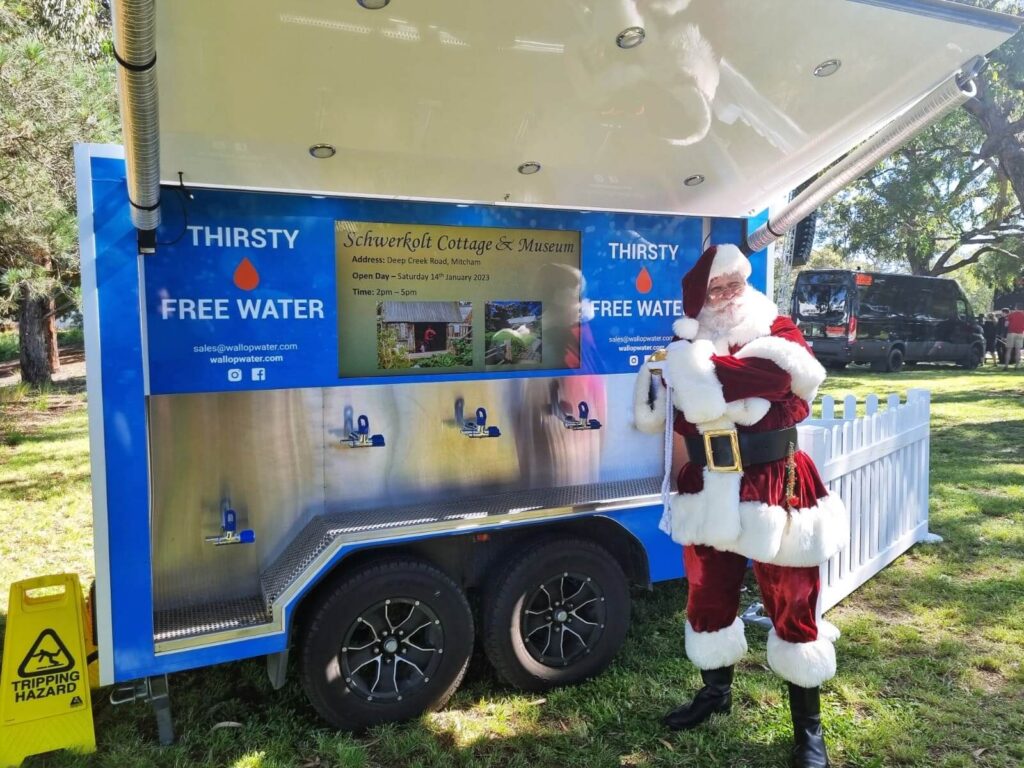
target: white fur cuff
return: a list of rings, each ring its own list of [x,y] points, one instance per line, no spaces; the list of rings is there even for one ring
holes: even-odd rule
[[[655,384],[655,396],[653,404],[649,404],[649,397],[652,380],[652,374],[644,362],[637,374],[634,389],[634,423],[639,431],[651,434],[660,433],[664,427],[666,414],[665,401],[665,388],[659,384]]]
[[[734,355],[740,359],[753,357],[767,359],[791,375],[791,389],[796,395],[809,402],[814,401],[818,388],[826,376],[825,370],[812,353],[798,343],[776,336],[753,339]]]
[[[771,405],[770,401],[757,397],[751,397],[738,400],[727,403],[725,417],[734,424],[747,426],[755,424],[761,420],[767,413]]]
[[[772,670],[786,681],[805,688],[815,688],[833,677],[836,671],[836,660],[834,646],[830,641],[820,638],[814,641],[802,643],[793,643],[782,640],[773,629],[769,631],[767,646],[767,661]]]
[[[663,529],[669,532],[673,540],[682,545],[702,544],[737,553],[759,562],[796,567],[814,566],[826,561],[849,542],[849,515],[840,496],[831,492],[812,507],[788,510],[781,506],[755,502],[739,502],[740,475],[728,473],[714,473],[704,470],[704,490],[693,494],[681,493],[673,497],[670,514]]]
[[[665,362],[669,380],[673,388],[674,404],[681,410],[688,421],[698,424],[720,418],[725,413],[726,403],[722,387],[717,377],[711,357],[715,352],[713,344],[707,340],[699,340],[692,342],[674,342],[668,349],[668,356]]]
[[[687,656],[694,665],[703,670],[717,669],[735,664],[746,654],[747,648],[742,620],[737,617],[732,624],[718,631],[706,632],[696,632],[688,620],[685,629],[685,647]]]

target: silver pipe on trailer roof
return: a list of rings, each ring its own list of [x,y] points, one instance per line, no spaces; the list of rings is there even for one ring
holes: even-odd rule
[[[782,236],[823,203],[927,127],[975,96],[977,91],[973,81],[985,63],[984,57],[975,57],[962,69],[919,101],[916,105],[881,129],[826,172],[773,217],[747,237],[743,249],[748,255],[761,250]]]
[[[115,58],[118,66],[118,80],[127,171],[127,181],[132,221],[139,233],[139,252],[150,252],[155,249],[155,233],[160,221],[160,166],[158,104],[156,69],[156,21],[155,0],[114,0],[111,7]]]

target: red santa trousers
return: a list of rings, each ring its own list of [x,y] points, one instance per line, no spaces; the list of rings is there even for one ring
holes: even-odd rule
[[[683,554],[689,588],[686,618],[695,632],[715,632],[729,627],[736,619],[747,560],[745,556],[702,545],[686,545]],[[805,643],[817,640],[816,607],[820,584],[819,567],[790,567],[754,562],[754,572],[761,590],[765,611],[772,620],[778,638],[790,643]]]
[[[797,567],[754,562],[754,572],[761,590],[765,610],[775,626],[769,633],[767,652],[769,665],[775,672],[788,681],[804,687],[817,687],[835,674],[835,657],[831,639],[819,636],[816,612],[820,581],[819,566]],[[688,657],[699,669],[714,669],[735,664],[747,651],[743,623],[737,616],[741,588],[748,560],[745,556],[704,545],[685,545],[683,555],[689,589],[687,608],[686,649]]]

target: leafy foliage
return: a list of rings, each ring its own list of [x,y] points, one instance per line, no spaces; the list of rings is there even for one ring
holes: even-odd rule
[[[987,255],[997,255],[1001,261],[988,263],[988,267],[1019,268],[1024,234],[1021,206],[992,162],[977,156],[985,137],[965,111],[959,109],[903,147],[822,208],[825,235],[846,252],[882,267],[905,268],[915,274],[942,275],[980,261]]]
[[[406,348],[399,342],[395,328],[388,324],[379,321],[377,336],[377,351],[378,367],[382,369],[389,369],[408,368],[411,364]]]
[[[104,11],[97,3],[66,0],[38,0],[0,4],[0,239],[0,317],[13,315],[21,297],[57,296],[65,306],[78,305],[79,260],[74,192],[73,145],[77,142],[115,142],[119,134],[112,58],[104,53]]]
[[[469,366],[473,366],[472,344],[472,340],[468,338],[463,338],[455,341],[452,346],[456,359],[456,365]]]

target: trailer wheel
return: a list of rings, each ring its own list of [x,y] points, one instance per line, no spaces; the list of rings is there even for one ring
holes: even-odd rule
[[[459,685],[466,670],[475,638],[472,615],[464,593],[448,576],[430,564],[418,560],[398,559],[379,562],[355,571],[316,599],[298,644],[303,687],[312,705],[323,718],[341,730],[357,730],[381,723],[406,720],[444,705]]]
[[[545,690],[552,687],[579,682],[600,672],[610,663],[624,641],[630,621],[630,599],[627,580],[619,564],[605,549],[591,542],[577,539],[559,539],[531,549],[509,565],[502,578],[484,596],[483,619],[483,640],[485,652],[499,676],[508,683],[525,690]]]

